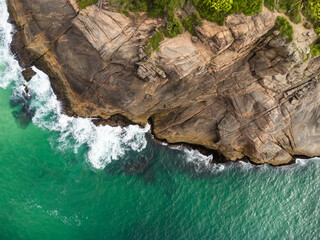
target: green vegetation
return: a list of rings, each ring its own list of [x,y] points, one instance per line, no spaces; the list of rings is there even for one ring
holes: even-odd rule
[[[164,36],[165,37],[171,38],[183,33],[183,29],[182,25],[180,21],[174,17],[172,17],[168,23],[164,26],[160,27],[154,34],[147,42],[146,48],[146,52],[147,52],[149,56],[151,54],[151,50],[156,51],[160,50],[159,49],[160,42],[164,40]]]
[[[274,11],[275,9],[275,0],[264,0],[264,4],[269,10]]]
[[[292,22],[297,24],[302,21],[302,13],[310,23],[304,23],[304,26],[309,29],[313,25],[317,34],[320,36],[320,0],[110,0],[111,5],[115,6],[118,12],[130,17],[130,13],[127,11],[138,12],[147,12],[150,17],[164,17],[167,21],[166,25],[156,30],[153,36],[148,41],[146,49],[150,52],[151,50],[158,50],[160,42],[166,37],[174,37],[182,33],[184,28],[193,35],[196,36],[195,26],[202,26],[201,17],[209,21],[216,22],[220,25],[224,24],[227,16],[236,13],[243,13],[246,15],[252,15],[261,13],[263,4],[269,9],[273,11],[278,11],[286,14]],[[278,17],[274,29],[278,29],[280,32],[278,36],[286,38],[286,42],[289,43],[293,41],[293,29],[289,21],[282,17]],[[191,3],[194,5],[198,12],[193,13],[184,19],[180,17],[180,20],[176,18],[176,11],[182,7]],[[98,0],[76,0],[79,4],[81,9],[98,2]],[[320,43],[316,43],[311,46],[313,55],[320,53]]]
[[[207,7],[213,9],[214,11],[221,12],[229,12],[231,9],[233,5],[233,0],[206,0],[208,1],[203,1],[206,3]]]
[[[205,0],[193,0],[193,2],[199,13],[201,17],[209,21],[216,22],[220,25],[222,25],[224,24],[226,19],[227,13],[222,11],[217,11],[213,8],[209,8],[207,5],[207,1]]]
[[[307,29],[311,29],[312,27],[312,26],[309,22],[305,22],[303,26]]]
[[[110,3],[114,6],[123,8],[121,9],[126,9],[130,11],[137,12],[148,12],[148,14],[152,17],[156,17],[160,16],[167,17],[173,17],[174,15],[174,11],[177,9],[182,7],[186,1],[187,0],[111,0]]]
[[[154,51],[158,51],[159,49],[160,42],[164,39],[164,35],[163,32],[159,31],[156,31],[154,35],[147,41],[146,49],[145,49],[148,54],[150,54],[152,50]]]
[[[203,24],[203,23],[198,13],[196,12],[188,16],[186,19],[182,20],[183,25],[188,32],[190,32],[191,35],[195,36],[197,35],[194,29],[194,27],[198,25],[198,26],[202,26]]]
[[[164,33],[166,37],[174,37],[182,33],[183,33],[183,29],[182,25],[180,21],[174,17],[172,17],[166,25],[167,26],[163,29],[163,33]]]
[[[289,17],[292,22],[297,24],[301,22],[302,20],[301,14],[301,10],[303,5],[304,0],[279,0],[279,2],[277,6],[277,10],[280,12],[284,13]]]
[[[122,8],[118,8],[116,9],[118,13],[124,14],[126,17],[130,18],[131,17],[130,14],[127,10],[123,10]]]
[[[292,8],[288,14],[287,14],[292,22],[296,24],[298,24],[302,22],[301,10],[299,5],[296,5],[296,6]]]
[[[161,16],[167,19],[167,24],[163,27],[156,31],[154,35],[149,39],[146,48],[147,52],[150,52],[151,49],[158,50],[160,42],[164,39],[164,35],[167,37],[174,37],[182,33],[183,33],[183,27],[181,23],[175,16],[175,10],[182,7],[186,0],[111,0],[110,3],[114,6],[120,9],[125,14],[125,10],[136,12],[148,12],[150,17],[157,17]]]
[[[320,1],[318,0],[309,0],[303,5],[302,12],[307,19],[315,25],[315,27],[319,26],[320,24]]]
[[[244,14],[249,16],[261,13],[262,10],[263,0],[234,0],[233,2],[233,6],[229,14],[238,13],[244,13]]]
[[[320,39],[318,39],[315,43],[310,46],[310,53],[314,56],[320,56]]]
[[[293,38],[293,28],[292,26],[286,18],[282,17],[279,16],[276,21],[274,29],[280,31],[278,36],[287,38],[286,39],[286,43],[288,43],[292,42]]]
[[[77,0],[78,4],[79,2],[79,7],[82,9],[87,8],[85,7],[89,6],[98,2],[98,0]]]
[[[262,9],[263,0],[192,0],[202,18],[206,19],[210,21],[216,22],[221,25],[224,24],[227,16],[234,13],[243,13],[246,15],[252,15],[260,13]]]
[[[147,1],[143,0],[111,0],[110,3],[112,5],[116,5],[118,8],[125,9],[135,12],[143,12],[147,11],[148,7]]]
[[[305,0],[304,3],[302,10],[302,12],[304,15],[314,26],[315,31],[318,35],[320,37],[320,0]],[[319,37],[318,39],[315,43],[310,46],[310,51],[313,56],[320,56],[320,39]]]

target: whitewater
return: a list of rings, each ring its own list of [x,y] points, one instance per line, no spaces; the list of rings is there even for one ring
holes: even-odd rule
[[[72,148],[75,154],[83,145],[89,148],[86,158],[94,169],[103,169],[113,160],[117,160],[130,151],[140,152],[147,147],[147,141],[145,134],[151,131],[148,123],[144,129],[137,125],[131,125],[127,127],[96,126],[89,118],[83,118],[69,117],[63,113],[62,103],[58,100],[51,87],[49,77],[44,73],[35,67],[31,67],[36,73],[30,82],[26,82],[21,75],[22,70],[17,61],[10,51],[10,45],[14,31],[13,27],[7,20],[9,16],[6,4],[4,0],[0,1],[0,32],[2,40],[0,47],[1,68],[6,69],[1,73],[0,80],[0,87],[5,89],[9,86],[13,88],[12,100],[19,102],[25,102],[30,101],[30,108],[35,112],[31,122],[42,129],[50,131],[57,132],[59,136],[57,139],[50,139],[52,147],[62,151]],[[219,172],[224,170],[227,165],[213,163],[213,155],[206,156],[195,150],[191,150],[181,146],[174,147],[168,146],[172,149],[182,151],[187,162],[194,164],[195,170],[200,171],[209,170],[212,172]],[[254,167],[251,164],[240,161],[241,166]],[[296,164],[304,164],[305,160],[297,159]],[[25,93],[26,86],[29,91],[28,95]]]
[[[89,149],[86,157],[88,162],[96,169],[103,169],[113,160],[117,160],[122,157],[127,153],[131,151],[139,152],[146,148],[147,144],[145,134],[150,131],[150,126],[148,123],[144,129],[137,125],[131,125],[127,127],[95,126],[91,119],[70,117],[63,113],[62,104],[57,98],[51,87],[49,77],[44,73],[35,67],[31,67],[36,73],[30,82],[26,82],[21,75],[21,68],[10,52],[10,45],[14,31],[13,26],[7,22],[9,15],[7,11],[6,3],[2,0],[0,3],[0,31],[1,37],[4,41],[1,42],[0,53],[4,70],[0,78],[0,87],[6,89],[9,85],[13,88],[12,100],[18,102],[25,102],[30,101],[30,108],[35,112],[32,121],[35,125],[45,130],[57,132],[59,137],[50,141],[52,146],[62,151],[73,147],[74,153],[78,153],[79,148],[85,145]],[[199,151],[186,149],[183,146],[171,148],[183,151],[187,162],[194,163],[197,170],[207,168],[213,171],[222,171],[225,167],[221,164],[212,164],[213,156],[208,156],[202,155]],[[26,86],[29,91],[27,95],[25,91]]]

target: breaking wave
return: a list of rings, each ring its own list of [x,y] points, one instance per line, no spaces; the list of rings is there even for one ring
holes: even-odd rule
[[[61,104],[52,90],[48,76],[36,68],[32,69],[37,73],[28,84],[32,99],[30,107],[36,112],[32,120],[34,124],[43,129],[58,132],[59,136],[57,140],[60,143],[58,147],[61,151],[72,146],[76,154],[79,148],[85,144],[88,148],[87,158],[94,168],[98,169],[102,169],[113,160],[116,160],[127,152],[131,150],[139,152],[147,146],[147,141],[144,134],[150,130],[149,124],[144,129],[136,125],[131,125],[127,127],[96,126],[92,123],[91,119],[70,117],[62,113],[62,109]]]
[[[28,103],[28,107],[33,110],[34,114],[31,121],[37,126],[43,129],[58,133],[58,149],[63,151],[71,147],[76,154],[81,147],[84,146],[88,147],[87,159],[95,169],[102,169],[113,160],[117,160],[127,152],[131,150],[139,152],[147,146],[147,141],[144,134],[150,130],[149,124],[144,128],[134,125],[126,127],[95,126],[90,119],[70,117],[62,113],[61,103],[57,99],[51,87],[49,79],[46,74],[34,67],[32,68],[37,74],[27,83],[21,76],[21,68],[10,52],[10,46],[13,30],[12,25],[7,22],[9,15],[4,1],[0,1],[0,37],[1,41],[0,50],[0,88],[6,88],[11,84],[13,91],[12,96],[12,100],[19,103]],[[25,92],[25,87],[28,88],[30,95]]]
[[[37,74],[27,83],[21,75],[21,68],[10,52],[10,44],[12,39],[13,29],[12,25],[7,22],[9,16],[5,1],[0,1],[0,88],[6,88],[11,85],[13,90],[12,99],[21,103],[28,103],[28,107],[32,109],[33,115],[32,120],[35,125],[41,128],[58,134],[58,137],[54,139],[58,149],[62,151],[72,148],[74,153],[78,153],[80,148],[84,146],[88,148],[86,156],[88,162],[96,169],[102,169],[113,160],[117,160],[129,151],[134,151],[139,152],[146,148],[147,144],[145,133],[149,131],[150,127],[148,124],[144,129],[136,125],[132,125],[127,127],[95,126],[90,119],[70,117],[62,113],[62,105],[57,99],[51,87],[49,79],[46,74],[34,67],[32,68]],[[184,158],[188,163],[193,164],[196,171],[200,171],[221,172],[234,164],[227,164],[213,163],[213,155],[208,156],[202,155],[199,151],[187,149],[182,146],[174,147],[170,147],[181,151]],[[249,163],[239,161],[241,168],[246,170],[258,167]],[[307,160],[302,160],[298,159],[294,165],[305,165]],[[25,91],[26,85],[30,93]],[[266,168],[265,164],[264,166],[259,168]]]
[[[10,44],[12,39],[12,35],[13,29],[12,25],[7,22],[9,15],[7,11],[7,7],[4,1],[0,1],[0,40],[1,38],[0,45],[0,88],[7,88],[10,83],[15,82],[22,82],[20,74],[20,68],[18,63],[12,56],[10,49]]]

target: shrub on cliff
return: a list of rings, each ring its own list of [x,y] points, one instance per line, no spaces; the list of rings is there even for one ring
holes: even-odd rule
[[[155,33],[147,42],[145,52],[146,50],[146,53],[150,55],[151,52],[154,51],[158,51],[159,49],[160,42],[164,39],[164,36],[162,32],[160,31],[156,31]]]
[[[151,17],[166,16],[170,16],[171,18],[174,14],[174,10],[178,8],[181,8],[186,1],[187,0],[112,0],[110,1],[111,5],[132,11],[143,12],[148,12]]]
[[[118,5],[116,6],[122,9],[125,9],[136,12],[143,12],[147,11],[148,7],[147,1],[143,0],[112,0],[110,1],[111,5]]]
[[[97,3],[99,1],[97,0],[77,0],[78,4],[79,2],[79,7],[82,9],[86,8],[86,7]]]
[[[264,4],[269,10],[274,11],[275,9],[275,0],[264,0]]]
[[[316,1],[310,1],[308,2],[309,6],[313,13],[315,18],[319,21],[320,19],[320,1],[318,0]]]
[[[166,30],[165,28],[164,33],[166,36],[167,37],[174,37],[182,33],[183,33],[183,29],[182,25],[179,20],[174,17],[171,17],[169,20],[169,21],[166,26]]]
[[[197,35],[194,29],[194,27],[198,25],[198,26],[202,26],[203,24],[203,23],[198,13],[196,12],[189,15],[186,19],[182,19],[183,26],[184,26],[186,30],[192,34],[194,36],[196,36]]]
[[[279,0],[279,1],[276,7],[278,11],[284,13],[289,17],[292,22],[297,24],[301,22],[302,20],[301,14],[301,10],[305,1],[306,0]]]
[[[286,18],[282,17],[279,16],[276,21],[275,26],[274,28],[278,30],[279,30],[279,36],[282,37],[286,38],[286,43],[289,43],[293,41],[293,28],[292,26]]]
[[[320,0],[307,0],[309,1],[304,1],[306,2],[303,7],[302,11],[304,15],[305,15],[307,19],[317,26],[318,25],[320,25]]]
[[[211,8],[215,11],[221,12],[225,12],[226,13],[230,11],[233,5],[233,0],[207,0],[203,2],[205,2],[208,8]]]
[[[225,22],[227,13],[223,12],[216,11],[212,8],[208,8],[206,3],[205,1],[197,0],[193,0],[194,4],[198,11],[201,17],[209,21],[216,22],[220,25],[223,25]]]
[[[319,56],[320,54],[320,39],[317,40],[319,41],[317,41],[313,44],[310,46],[310,53],[314,56]]]
[[[222,25],[225,23],[226,16],[235,13],[243,13],[246,15],[250,15],[259,14],[262,10],[263,0],[193,0],[193,2],[201,16],[202,17],[210,21],[216,22]]]
[[[257,14],[261,13],[263,4],[263,0],[234,0],[233,6],[229,13],[229,14],[238,13],[243,13],[248,16]]]

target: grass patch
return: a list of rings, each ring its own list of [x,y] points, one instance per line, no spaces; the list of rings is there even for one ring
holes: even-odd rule
[[[85,8],[88,6],[95,4],[99,1],[97,0],[77,0],[77,1],[79,4],[80,9],[84,9]]]
[[[146,12],[148,8],[148,2],[144,0],[110,0],[110,4],[117,7],[118,8],[127,10],[135,12]]]
[[[173,17],[165,26],[160,27],[148,41],[147,40],[145,51],[146,49],[146,53],[150,56],[151,52],[154,51],[158,51],[160,43],[164,40],[164,36],[165,37],[171,38],[183,33],[183,28],[181,22],[177,19]]]
[[[146,49],[145,49],[147,54],[150,55],[152,51],[158,51],[159,49],[160,42],[164,40],[164,36],[163,32],[159,31],[156,31],[154,35],[148,40],[146,45]]]

